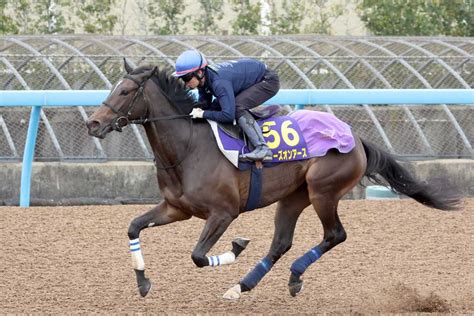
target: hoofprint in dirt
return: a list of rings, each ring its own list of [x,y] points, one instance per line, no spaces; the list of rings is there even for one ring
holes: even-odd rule
[[[127,229],[130,220],[150,207],[141,205],[61,207],[34,207],[26,209],[14,207],[0,207],[0,232],[2,243],[0,255],[0,313],[168,313],[334,313],[407,312],[435,312],[474,313],[474,199],[465,199],[461,211],[445,212],[427,208],[409,200],[391,201],[341,201],[340,216],[348,234],[348,240],[323,257],[304,274],[304,290],[296,297],[290,297],[287,284],[290,264],[322,238],[321,226],[313,209],[307,208],[298,222],[292,249],[281,259],[257,288],[247,293],[237,302],[223,300],[221,295],[251,269],[264,255],[270,244],[273,233],[273,206],[243,214],[235,221],[210,253],[226,252],[234,236],[244,236],[253,240],[234,265],[200,269],[195,267],[190,257],[192,250],[204,224],[202,220],[196,219],[146,230],[141,236],[148,271],[154,282],[153,289],[144,300],[137,295],[135,277],[130,268]]]

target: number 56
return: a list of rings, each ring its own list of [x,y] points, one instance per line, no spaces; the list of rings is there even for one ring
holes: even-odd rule
[[[270,128],[276,125],[276,121],[269,121],[265,122],[262,126],[262,131],[265,138],[273,137],[273,140],[267,140],[267,144],[270,149],[276,149],[280,144],[282,138],[285,144],[291,147],[295,146],[300,142],[299,136],[296,130],[290,127],[293,121],[287,120],[282,123],[281,128],[281,135],[275,130]]]

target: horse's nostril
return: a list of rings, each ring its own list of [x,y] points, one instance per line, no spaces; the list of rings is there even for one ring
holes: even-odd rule
[[[86,124],[86,125],[90,132],[91,131],[92,131],[96,129],[100,126],[100,122],[96,120],[88,120]]]

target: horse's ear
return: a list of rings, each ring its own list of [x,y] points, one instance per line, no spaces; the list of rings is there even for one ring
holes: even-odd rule
[[[149,70],[144,73],[143,72],[143,77],[148,79],[152,77],[157,74],[158,70],[158,67],[156,66],[154,67],[150,70]]]
[[[122,59],[124,60],[124,67],[128,75],[129,74],[134,70],[132,68],[128,63],[126,59],[127,58]]]

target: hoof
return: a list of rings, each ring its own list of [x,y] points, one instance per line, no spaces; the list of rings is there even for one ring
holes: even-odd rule
[[[250,241],[251,240],[246,238],[240,237],[236,237],[232,242],[232,251],[236,257],[246,248]]]
[[[291,275],[290,280],[288,285],[289,287],[289,291],[291,296],[294,297],[300,293],[302,291],[303,287],[303,279],[302,281],[299,277],[295,277],[294,275]]]
[[[234,244],[235,243],[240,246],[241,246],[244,250],[249,243],[250,241],[250,239],[242,237],[236,237],[233,241],[232,243]]]
[[[223,296],[224,299],[231,300],[238,300],[241,296],[241,289],[240,284],[236,284],[236,285],[229,289]]]
[[[149,292],[150,291],[152,286],[151,283],[148,278],[147,278],[143,280],[143,284],[142,284],[138,287],[139,293],[141,297],[145,297]]]

